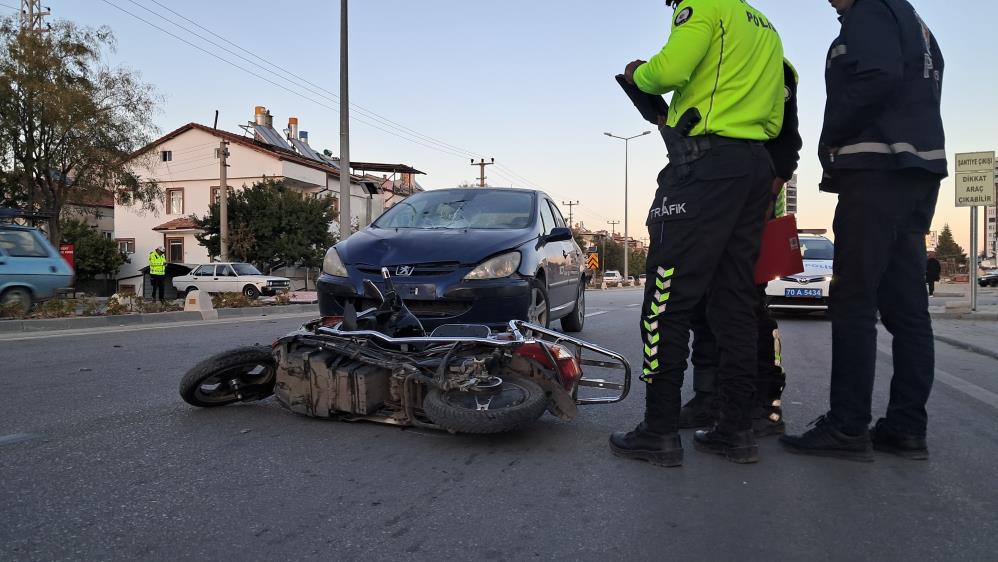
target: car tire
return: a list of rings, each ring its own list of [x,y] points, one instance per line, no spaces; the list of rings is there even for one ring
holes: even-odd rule
[[[530,286],[530,296],[525,316],[528,322],[538,325],[545,328],[549,327],[550,321],[550,303],[546,286],[542,277],[531,281]]]
[[[195,291],[199,291],[198,287],[195,286],[191,286],[186,288],[183,294],[184,298],[186,299],[186,298],[190,293]]]
[[[12,288],[5,291],[0,298],[0,306],[14,314],[20,316],[25,316],[30,312],[32,305],[32,296],[30,291],[25,288]]]
[[[579,292],[574,309],[569,315],[561,319],[561,325],[564,331],[570,333],[577,333],[582,331],[585,323],[585,285],[580,283]]]
[[[260,295],[260,291],[256,286],[252,285],[248,285],[243,288],[242,294],[247,298],[251,300],[257,299]]]

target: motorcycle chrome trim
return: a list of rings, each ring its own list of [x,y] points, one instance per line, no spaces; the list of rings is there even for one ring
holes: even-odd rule
[[[508,340],[499,340],[491,338],[447,337],[418,337],[394,338],[378,332],[369,330],[345,331],[335,327],[318,327],[315,331],[320,334],[345,338],[372,338],[393,345],[472,343],[501,348],[516,347],[534,340],[524,335],[524,331],[548,336],[543,341],[554,343],[566,342],[579,348],[578,358],[583,366],[587,364],[604,368],[620,369],[624,371],[624,383],[610,383],[602,379],[588,379],[583,376],[579,381],[579,386],[602,388],[621,391],[616,395],[594,398],[576,399],[577,404],[582,405],[607,404],[619,402],[625,399],[629,393],[631,384],[631,367],[622,355],[596,345],[522,320],[510,320],[509,327],[514,339]],[[590,362],[581,358],[582,349],[613,359],[614,363],[606,362]],[[556,364],[554,357],[551,357],[552,364]]]

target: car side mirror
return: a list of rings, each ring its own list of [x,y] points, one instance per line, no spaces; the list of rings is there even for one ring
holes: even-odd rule
[[[557,227],[552,229],[551,233],[545,237],[545,242],[558,242],[572,240],[573,236],[572,231],[566,227]]]

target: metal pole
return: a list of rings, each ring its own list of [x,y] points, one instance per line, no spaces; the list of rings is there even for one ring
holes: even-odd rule
[[[973,313],[977,311],[977,280],[978,238],[978,207],[974,206],[970,208],[971,215],[970,220],[971,233],[970,254],[969,266],[970,280],[970,309]]]
[[[219,147],[220,170],[219,173],[220,177],[219,196],[220,251],[219,255],[221,262],[229,262],[228,252],[229,242],[227,196],[228,192],[227,179],[227,141],[221,140]]]
[[[349,109],[348,24],[348,0],[341,0],[340,74],[340,202],[339,209],[340,241],[345,240],[350,236],[352,223],[351,208],[350,156]]]
[[[629,142],[630,138],[625,141],[625,178],[624,233],[624,280],[625,286],[630,285],[629,268],[628,217],[628,186]]]

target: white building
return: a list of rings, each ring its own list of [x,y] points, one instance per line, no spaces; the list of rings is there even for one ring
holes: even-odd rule
[[[153,211],[143,211],[140,205],[114,205],[115,239],[131,259],[119,272],[119,290],[142,293],[141,269],[147,266],[149,253],[160,245],[165,249],[168,262],[184,264],[206,263],[210,260],[207,249],[199,244],[195,237],[197,230],[191,216],[207,216],[210,205],[220,194],[220,141],[228,141],[227,182],[230,189],[239,190],[267,178],[284,181],[286,185],[317,197],[339,198],[340,172],[337,160],[313,150],[307,144],[307,133],[298,133],[296,119],[290,119],[288,134],[282,135],[273,129],[271,116],[265,108],[257,107],[255,120],[244,127],[247,135],[240,135],[194,123],[187,124],[148,145],[131,156],[135,171],[142,178],[157,181],[165,196]],[[353,223],[362,226],[368,224],[385,209],[385,193],[378,178],[353,176],[351,187],[351,215]],[[404,165],[364,164],[363,171],[375,171],[412,176],[421,172]]]

